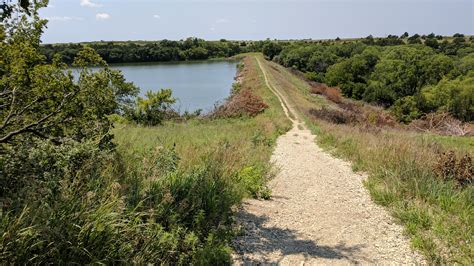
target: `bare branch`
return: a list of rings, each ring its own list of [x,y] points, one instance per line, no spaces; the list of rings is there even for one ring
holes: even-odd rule
[[[53,116],[59,113],[69,97],[76,95],[77,91],[73,91],[65,95],[62,100],[59,106],[52,112],[35,122],[29,124],[17,130],[10,132],[6,135],[0,138],[0,143],[4,143],[11,139],[13,137],[20,134],[33,130],[33,128],[37,126],[46,121]]]
[[[16,94],[15,94],[17,87],[14,87],[12,93],[13,94],[12,99],[10,103],[10,108],[9,113],[3,123],[0,129],[4,129],[8,123],[9,121],[12,117],[14,113],[13,111],[14,107],[15,100],[16,98]]]

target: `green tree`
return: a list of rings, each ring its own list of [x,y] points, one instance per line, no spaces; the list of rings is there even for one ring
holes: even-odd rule
[[[171,105],[177,101],[172,97],[172,93],[171,89],[163,89],[156,92],[151,91],[147,91],[145,95],[147,98],[137,97],[135,112],[131,114],[133,120],[137,121],[137,122],[148,126],[152,126],[161,124],[164,119],[166,114],[170,111]]]
[[[459,119],[466,121],[474,121],[474,70],[470,70],[465,76],[461,76],[453,80],[445,78],[435,85],[427,86],[422,89],[422,95],[424,102],[424,107],[428,113],[429,112],[440,110],[449,112]]]
[[[41,167],[50,167],[47,159],[38,165],[30,164],[28,154],[19,151],[33,151],[45,143],[57,145],[83,145],[79,143],[95,143],[94,149],[108,150],[112,147],[110,130],[112,125],[107,116],[116,113],[122,113],[130,106],[132,96],[139,90],[132,84],[127,83],[119,71],[109,69],[105,63],[93,49],[87,48],[79,52],[74,64],[79,70],[79,80],[75,81],[71,72],[57,57],[50,63],[46,63],[46,57],[39,52],[40,37],[47,21],[39,19],[38,9],[46,5],[47,1],[37,1],[28,8],[31,16],[21,12],[18,21],[6,20],[4,27],[0,28],[2,39],[0,43],[0,104],[1,108],[0,117],[0,181],[2,186],[1,201],[14,199],[20,203],[23,198],[15,193],[27,184],[33,187],[30,194],[37,192],[33,186],[38,182],[47,182],[38,176],[44,176]],[[76,169],[71,164],[80,165],[80,162],[63,161],[65,168]],[[102,66],[99,71],[91,71],[90,65]],[[13,171],[18,167],[8,168],[16,165],[21,165],[21,171]],[[58,176],[51,174],[57,182]],[[6,30],[9,34],[3,34]]]
[[[262,51],[266,58],[267,58],[270,60],[271,60],[281,52],[282,48],[278,43],[271,41],[266,41],[264,45],[263,46]]]
[[[379,59],[379,55],[380,53],[377,48],[371,47],[367,47],[362,54],[358,54],[348,59],[346,59],[329,67],[325,77],[325,82],[332,86],[339,86],[344,94],[345,95],[352,98],[361,99],[365,91],[370,75],[373,71],[376,64]]]
[[[435,49],[439,48],[439,44],[435,37],[431,38],[429,38],[425,40],[425,45]]]
[[[408,96],[397,100],[390,109],[391,109],[392,114],[401,122],[407,123],[412,121],[412,120],[420,117],[422,113],[421,112],[418,108],[417,106],[418,106],[417,102],[414,96]]]

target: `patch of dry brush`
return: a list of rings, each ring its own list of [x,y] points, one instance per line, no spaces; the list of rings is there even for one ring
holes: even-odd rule
[[[442,135],[459,136],[474,136],[474,128],[473,124],[464,123],[461,121],[453,117],[449,113],[443,112],[439,113],[432,113],[428,114],[421,118],[413,121],[409,126],[410,129],[421,132],[426,132],[438,134]]]
[[[248,62],[239,69],[239,73],[237,74],[236,81],[233,87],[232,94],[226,101],[223,105],[217,106],[213,112],[210,115],[211,118],[228,118],[246,116],[253,117],[264,111],[268,106],[259,95],[256,95],[251,87],[243,86],[243,78],[249,74],[249,69],[247,68]]]
[[[434,167],[435,172],[441,179],[446,180],[454,180],[458,186],[464,186],[472,184],[474,180],[474,166],[472,158],[467,154],[462,156],[458,155],[453,151],[447,151],[439,155],[437,162]]]
[[[261,97],[252,93],[250,89],[242,89],[230,98],[225,104],[219,107],[213,112],[212,117],[221,117],[219,118],[232,117],[249,116],[251,117],[255,116],[264,111],[269,106],[264,103]]]
[[[341,103],[343,99],[342,96],[340,89],[336,87],[330,87],[325,84],[322,83],[310,82],[311,88],[310,92],[314,94],[322,95],[326,97],[329,100],[333,102],[338,104]]]

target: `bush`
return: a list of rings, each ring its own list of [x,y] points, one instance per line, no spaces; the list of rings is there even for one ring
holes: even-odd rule
[[[153,126],[161,124],[163,120],[170,116],[174,116],[175,112],[171,109],[171,105],[177,100],[172,97],[172,93],[171,89],[163,89],[156,92],[151,91],[147,91],[145,95],[147,98],[137,97],[135,108],[126,115],[135,122],[148,126]]]
[[[340,91],[338,88],[330,87],[326,90],[325,96],[331,101],[335,103],[341,103],[342,101],[342,96]]]
[[[178,170],[179,159],[174,151],[163,148],[143,154],[145,159],[134,159],[132,155],[100,152],[93,143],[71,143],[66,146],[60,146],[44,143],[33,150],[29,150],[28,155],[36,167],[24,190],[6,190],[9,201],[2,200],[3,211],[0,216],[0,259],[14,263],[78,263],[82,264],[131,262],[138,263],[190,264],[205,261],[220,264],[228,263],[230,259],[227,243],[231,224],[232,207],[242,199],[243,191],[237,177],[227,171],[223,161],[225,150],[209,154],[202,159],[202,163],[187,171]],[[2,173],[18,174],[12,170],[15,165],[13,158],[2,159]]]
[[[319,72],[306,72],[304,75],[305,78],[311,81],[319,82],[323,82],[324,78],[324,74]]]
[[[342,124],[355,123],[357,120],[355,116],[351,113],[347,111],[341,111],[333,109],[329,109],[325,107],[324,107],[320,109],[310,109],[309,112],[313,117],[324,120],[325,121],[337,124]]]
[[[329,87],[325,84],[319,83],[312,83],[312,84],[310,92],[314,94],[324,95],[329,100],[335,103],[341,103],[342,101],[342,97],[341,93],[339,89],[334,87]]]
[[[461,76],[453,80],[443,79],[437,85],[424,87],[421,93],[424,101],[425,109],[429,111],[437,111],[437,110],[450,112],[455,117],[464,121],[474,121],[474,71],[470,70],[466,76]]]
[[[407,96],[396,101],[392,107],[390,108],[392,113],[398,120],[398,121],[406,123],[410,122],[414,119],[418,118],[421,116],[421,112],[418,108],[417,102],[413,96]]]
[[[455,180],[456,184],[462,186],[471,185],[474,180],[474,164],[471,157],[467,154],[461,157],[457,156],[454,151],[448,151],[439,155],[437,162],[434,168],[435,172],[441,179],[446,180]]]
[[[220,117],[240,117],[245,115],[253,117],[264,111],[269,106],[264,103],[261,97],[252,93],[250,89],[241,89],[238,93],[234,95],[223,105],[217,108],[210,116],[215,118]]]
[[[249,195],[255,198],[269,199],[271,195],[271,191],[266,185],[265,171],[260,167],[255,167],[249,166],[251,167],[246,167],[241,170],[238,174],[238,178]]]

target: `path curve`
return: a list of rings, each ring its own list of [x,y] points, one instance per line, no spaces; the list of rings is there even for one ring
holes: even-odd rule
[[[236,251],[234,265],[273,264],[293,265],[310,264],[344,264],[363,263],[418,264],[423,262],[422,257],[411,250],[409,240],[403,234],[403,228],[394,222],[388,213],[381,207],[372,202],[368,193],[362,183],[365,176],[353,173],[348,163],[327,154],[316,145],[313,135],[303,125],[297,114],[277,87],[272,85],[268,77],[268,73],[258,57],[258,64],[264,75],[266,85],[279,98],[286,115],[293,123],[292,129],[278,139],[276,147],[271,159],[280,170],[270,184],[272,191],[272,200],[246,200],[236,218],[243,228],[243,234],[235,239],[234,246]]]

